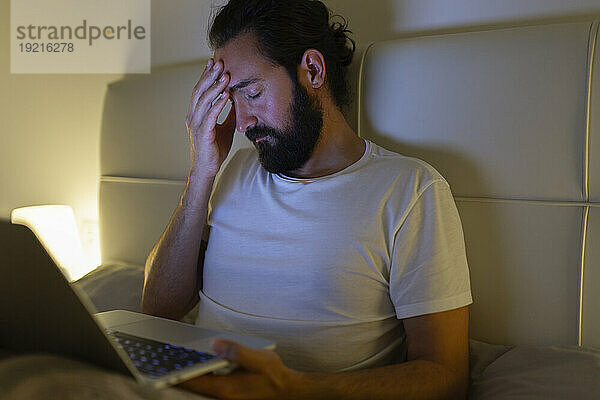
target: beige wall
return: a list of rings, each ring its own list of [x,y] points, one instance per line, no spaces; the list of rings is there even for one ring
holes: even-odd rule
[[[7,218],[13,208],[26,205],[43,204],[68,204],[73,206],[80,222],[97,219],[96,202],[98,166],[99,128],[104,89],[108,81],[116,79],[121,75],[63,74],[10,74],[10,36],[10,1],[0,0],[0,56],[0,218]]]
[[[81,228],[84,221],[97,219],[97,190],[99,150],[99,136],[104,88],[107,82],[118,79],[119,75],[10,75],[9,37],[10,15],[9,0],[0,0],[0,51],[2,62],[0,68],[0,218],[8,217],[11,209],[23,205],[57,203],[73,205]],[[358,50],[351,76],[355,83],[361,54],[371,41],[394,37],[409,32],[528,20],[600,15],[600,0],[501,0],[379,0],[368,2],[361,0],[327,0],[327,4],[335,11],[347,17],[358,45]],[[205,58],[211,55],[206,42],[207,19],[216,0],[152,0],[152,63],[153,67]],[[349,114],[351,122],[355,122],[352,109]],[[370,11],[365,4],[377,5]]]

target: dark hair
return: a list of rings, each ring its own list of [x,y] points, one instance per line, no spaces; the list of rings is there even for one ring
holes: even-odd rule
[[[326,83],[336,104],[339,108],[350,103],[350,92],[347,77],[348,67],[352,60],[355,49],[355,43],[348,35],[347,22],[342,16],[334,15],[331,19],[339,18],[341,20],[330,22],[330,10],[321,1],[313,0],[230,0],[227,4],[219,9],[209,29],[209,42],[213,49],[222,47],[232,39],[243,33],[251,32],[256,35],[258,42],[258,50],[266,59],[285,68],[293,81],[297,83],[297,68],[305,51],[310,48],[318,49],[324,56],[327,74]]]

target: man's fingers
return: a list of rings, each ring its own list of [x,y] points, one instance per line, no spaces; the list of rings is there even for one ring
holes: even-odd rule
[[[203,125],[211,110],[222,98],[224,94],[223,90],[225,89],[229,81],[229,74],[223,74],[218,80],[203,93],[197,103],[196,108],[193,112],[191,123],[188,125],[191,127]]]
[[[229,82],[229,74],[225,73],[220,76],[218,80],[213,83],[201,96],[198,101],[194,113],[195,118],[200,118],[201,121],[204,116],[208,111],[213,104],[219,99],[219,96],[222,96],[224,90],[227,86]]]
[[[285,398],[289,394],[288,379],[289,373],[277,355],[273,351],[251,349],[228,340],[220,339],[215,339],[213,343],[212,348],[218,356],[240,365],[242,368],[226,376],[200,376],[179,384],[179,386],[199,393],[224,399],[233,398],[269,398],[276,399]]]
[[[194,87],[192,93],[192,100],[197,102],[198,99],[202,94],[218,77],[221,73],[222,62],[216,62],[211,58],[207,64],[198,81]],[[195,103],[194,106],[192,109],[195,108]]]
[[[200,78],[193,89],[187,116],[186,121],[189,125],[197,106],[199,100],[209,88],[211,88],[223,72],[223,63],[219,61],[215,63],[212,58],[208,63]]]
[[[253,372],[265,374],[270,368],[273,361],[270,352],[262,350],[254,350],[233,342],[221,339],[216,339],[213,343],[213,349],[220,357],[232,362],[236,363],[247,370]]]
[[[229,97],[227,92],[223,92],[219,98],[210,106],[207,113],[204,118],[201,122],[201,126],[203,126],[207,129],[213,129],[217,124],[218,117],[221,112],[224,108],[226,104]]]
[[[186,123],[190,124],[191,116],[195,108],[198,100],[202,93],[201,88],[203,82],[207,79],[206,77],[209,72],[214,65],[214,59],[210,58],[208,62],[199,79],[195,85],[192,91],[192,95],[191,96],[186,119]]]

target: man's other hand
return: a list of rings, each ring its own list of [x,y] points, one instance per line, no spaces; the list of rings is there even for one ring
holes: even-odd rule
[[[284,399],[292,398],[294,389],[300,380],[301,373],[286,367],[275,352],[267,350],[254,350],[233,342],[221,339],[216,339],[213,344],[213,350],[220,357],[240,366],[241,368],[226,376],[214,376],[208,375],[200,376],[179,384],[179,386],[197,393],[222,399]]]

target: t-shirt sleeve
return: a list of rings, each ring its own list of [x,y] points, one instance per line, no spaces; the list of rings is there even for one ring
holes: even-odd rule
[[[439,179],[430,183],[417,194],[404,219],[400,224],[393,242],[392,261],[390,272],[390,295],[399,319],[455,309],[472,303],[469,275],[462,226],[452,194],[446,181]]]

